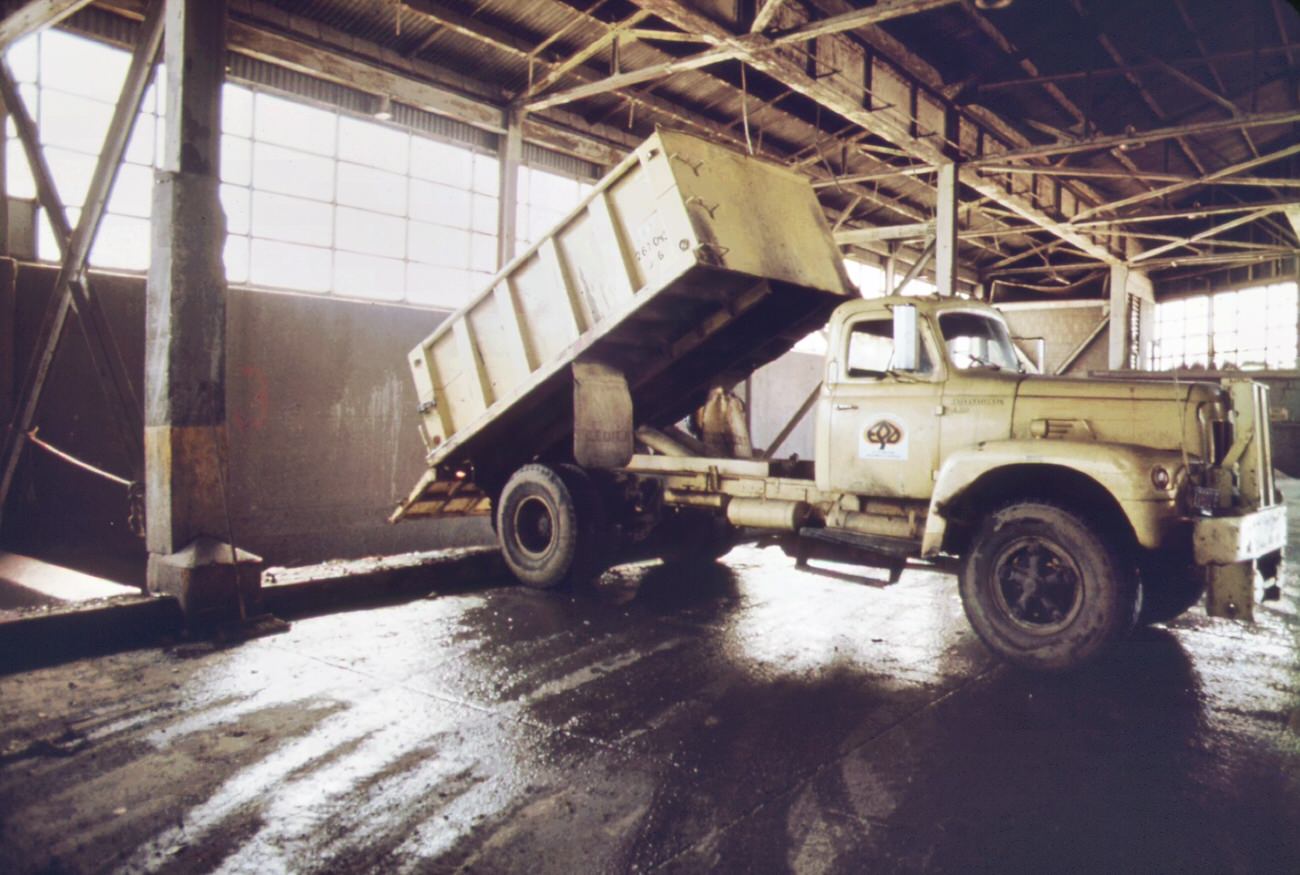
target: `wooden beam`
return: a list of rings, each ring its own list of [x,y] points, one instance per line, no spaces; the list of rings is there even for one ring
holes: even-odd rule
[[[0,51],[4,51],[11,45],[28,36],[57,23],[90,4],[94,0],[29,0],[0,20]]]
[[[1193,234],[1183,239],[1161,245],[1145,251],[1129,259],[1129,264],[1136,264],[1147,261],[1166,252],[1193,244],[1197,242],[1226,232],[1235,228],[1258,220],[1278,210],[1280,208],[1266,208],[1255,211]]]
[[[802,42],[845,31],[878,24],[888,20],[928,11],[956,3],[960,0],[880,0],[876,4],[864,9],[850,11],[813,21],[789,31],[772,35],[771,40],[774,45],[779,46]]]
[[[1247,161],[1231,165],[1193,180],[1173,183],[1160,188],[1082,211],[1070,221],[1076,223],[1094,215],[1105,213],[1188,189],[1207,181],[1212,181],[1231,176],[1236,173],[1279,160],[1300,152],[1300,143]]]
[[[610,28],[602,35],[568,58],[557,64],[545,75],[531,84],[518,99],[526,100],[542,92],[585,63],[591,58],[612,44],[619,35],[650,16],[644,10],[638,10]]]
[[[1256,54],[1256,50],[1241,50],[1198,57],[1174,59],[1165,59],[1160,62],[1144,62],[1082,71],[1032,76],[1017,79],[980,83],[973,87],[979,92],[985,92],[1043,85],[1043,84],[1085,80],[1090,77],[1094,79],[1122,76],[1132,72],[1160,70],[1162,63],[1181,68],[1205,66],[1223,61],[1248,60]],[[1258,55],[1287,54],[1300,48],[1300,43],[1285,43],[1277,46],[1260,46]]]
[[[740,51],[730,48],[712,48],[687,57],[659,63],[636,70],[614,75],[529,101],[526,105],[530,113],[573,101],[609,92],[644,82],[703,67],[735,58]]]
[[[754,33],[759,33],[767,29],[776,15],[784,4],[786,0],[766,0],[766,1],[756,15],[749,30]]]
[[[916,118],[900,106],[888,111],[875,111],[864,105],[863,95],[845,87],[841,82],[812,76],[801,62],[771,50],[772,42],[761,35],[749,34],[739,39],[733,38],[726,28],[679,0],[634,0],[639,5],[681,29],[710,36],[741,50],[740,59],[847,120],[892,142],[915,158],[935,165],[951,158],[945,153],[951,144],[933,135],[937,132],[920,130]],[[1036,204],[963,167],[959,173],[960,181],[1004,206],[1020,217],[1040,226],[1050,227],[1088,255],[1117,264],[1121,260],[1103,244],[1060,224]],[[953,109],[931,93],[914,89],[911,93],[915,98],[919,115],[924,98],[924,112],[943,118]],[[963,124],[968,133],[973,133],[969,119],[958,118],[954,132],[959,140]],[[897,68],[888,74],[898,81]]]
[[[1218,119],[1135,132],[1086,138],[1071,141],[1027,147],[989,155],[968,162],[967,166],[975,167],[1012,161],[1080,153],[1137,144],[1144,144],[1161,140],[1213,132],[1240,127],[1256,127],[1289,124],[1300,120],[1300,109],[1290,109],[1277,112],[1245,115],[1235,118]]]
[[[1256,187],[1281,188],[1300,187],[1300,179],[1279,177],[1234,176],[1216,179],[1178,174],[1141,171],[1130,173],[1121,171],[1076,167],[1059,167],[1028,165],[985,165],[980,167],[980,172],[986,174],[1039,175],[1049,177],[1120,180],[1137,179],[1160,182],[1185,182],[1208,185],[1236,185]]]

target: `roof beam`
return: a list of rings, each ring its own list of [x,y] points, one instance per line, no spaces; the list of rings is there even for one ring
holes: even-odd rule
[[[1093,137],[1051,144],[1032,146],[984,156],[967,163],[969,167],[1011,161],[1079,153],[1128,145],[1145,144],[1156,141],[1241,127],[1255,127],[1293,123],[1300,120],[1300,109],[1289,109],[1273,113],[1245,114],[1235,118],[1219,119],[1154,129],[1146,131]]]
[[[758,33],[766,30],[779,10],[784,4],[785,0],[766,0],[766,1],[756,15],[750,29],[751,32]]]
[[[1229,177],[1236,173],[1300,153],[1300,143],[1286,148],[1222,168],[1218,171],[1185,181],[1173,183],[1157,189],[1085,210],[1076,215],[1072,221],[1077,222],[1097,214],[1113,212],[1118,209],[1144,202],[1188,189],[1207,182]]]
[[[531,84],[519,98],[526,100],[544,91],[614,42],[623,32],[634,33],[631,29],[648,17],[648,13],[638,10],[627,17],[617,24],[609,27],[602,35],[554,67],[545,75]]]
[[[1077,167],[1054,167],[1027,165],[981,165],[979,172],[992,175],[998,173],[1068,178],[1123,180],[1137,179],[1156,182],[1186,182],[1195,185],[1235,185],[1274,188],[1287,188],[1300,187],[1300,178],[1237,176],[1217,179],[1169,173],[1142,171],[1131,173],[1122,171]],[[851,179],[862,182],[862,177],[844,177],[845,181]],[[886,178],[889,174],[882,174],[877,178]]]
[[[1161,70],[1163,63],[1177,68],[1207,66],[1221,61],[1236,60],[1249,60],[1257,54],[1263,56],[1289,53],[1300,48],[1300,43],[1285,43],[1277,46],[1262,46],[1257,50],[1243,50],[1213,54],[1199,57],[1137,63],[1091,70],[1032,76],[1016,79],[975,84],[973,88],[978,92],[985,92],[1035,86],[1052,83],[1123,76],[1133,72]]]
[[[928,11],[955,3],[960,0],[878,0],[877,4],[863,9],[848,11],[811,22],[785,32],[771,35],[771,41],[774,46],[788,45],[867,26],[877,25],[888,20]]]
[[[714,48],[685,57],[614,75],[529,101],[526,105],[528,111],[533,112],[581,99],[605,93],[677,73],[696,69],[735,58],[740,53],[736,49]]]
[[[1276,206],[1255,211],[1203,230],[1180,240],[1166,243],[1144,251],[1130,259],[1130,264],[1137,264],[1151,259],[1166,252],[1181,248],[1226,232],[1240,226],[1253,222],[1281,209]]]
[[[68,17],[89,4],[93,0],[29,0],[5,16],[0,22],[0,51],[4,50],[14,43]]]
[[[969,135],[975,135],[970,119],[963,118],[948,104],[927,89],[922,90],[914,80],[906,84],[908,103],[916,106],[916,112],[904,107],[873,109],[864,104],[863,95],[846,88],[843,82],[811,76],[802,64],[780,52],[772,52],[772,41],[753,33],[738,39],[721,25],[679,0],[634,0],[640,7],[648,10],[682,30],[717,38],[721,44],[740,50],[740,59],[844,118],[894,143],[913,157],[934,164],[952,160],[949,150],[950,141],[963,142],[963,122]],[[959,180],[1036,225],[1049,228],[1089,255],[1109,263],[1120,263],[1119,257],[1100,242],[1063,225],[1030,200],[963,166]],[[933,123],[921,119],[953,119],[958,128],[948,137],[935,137],[940,132],[924,129]],[[899,81],[899,70],[895,67],[881,72],[881,80]],[[864,63],[878,63],[878,59],[864,57]]]

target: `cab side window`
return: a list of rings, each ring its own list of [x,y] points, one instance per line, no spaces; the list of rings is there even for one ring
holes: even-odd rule
[[[847,378],[883,378],[893,367],[894,349],[892,320],[886,319],[858,322],[850,330],[847,353]],[[915,374],[930,374],[934,368],[927,346],[923,341],[920,346],[919,366]]]

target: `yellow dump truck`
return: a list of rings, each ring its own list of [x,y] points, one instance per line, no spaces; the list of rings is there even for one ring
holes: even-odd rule
[[[736,531],[767,533],[795,555],[890,568],[918,559],[954,568],[970,624],[994,653],[1030,669],[1059,670],[1082,664],[1138,624],[1170,620],[1206,594],[1210,614],[1250,620],[1257,593],[1275,593],[1287,525],[1273,482],[1266,387],[1245,379],[1206,383],[1048,378],[1035,373],[994,308],[961,298],[860,298],[848,280],[818,203],[807,181],[788,170],[689,136],[663,131],[653,136],[603,179],[576,209],[410,353],[429,468],[391,518],[491,514],[507,566],[527,586],[549,587],[593,576],[630,556],[657,555],[672,561],[715,558],[729,548]],[[823,380],[815,402],[816,458],[780,460],[754,453],[728,389],[811,332],[829,328]],[[698,431],[678,427],[694,414]]]

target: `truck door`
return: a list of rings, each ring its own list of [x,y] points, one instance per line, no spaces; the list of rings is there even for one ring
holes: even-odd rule
[[[892,370],[894,353],[893,324],[887,314],[871,314],[846,325],[829,357],[826,392],[822,400],[823,436],[817,451],[828,465],[828,489],[857,494],[893,497],[927,498],[931,493],[938,456],[942,375],[926,324],[922,324],[918,370],[904,373]]]

